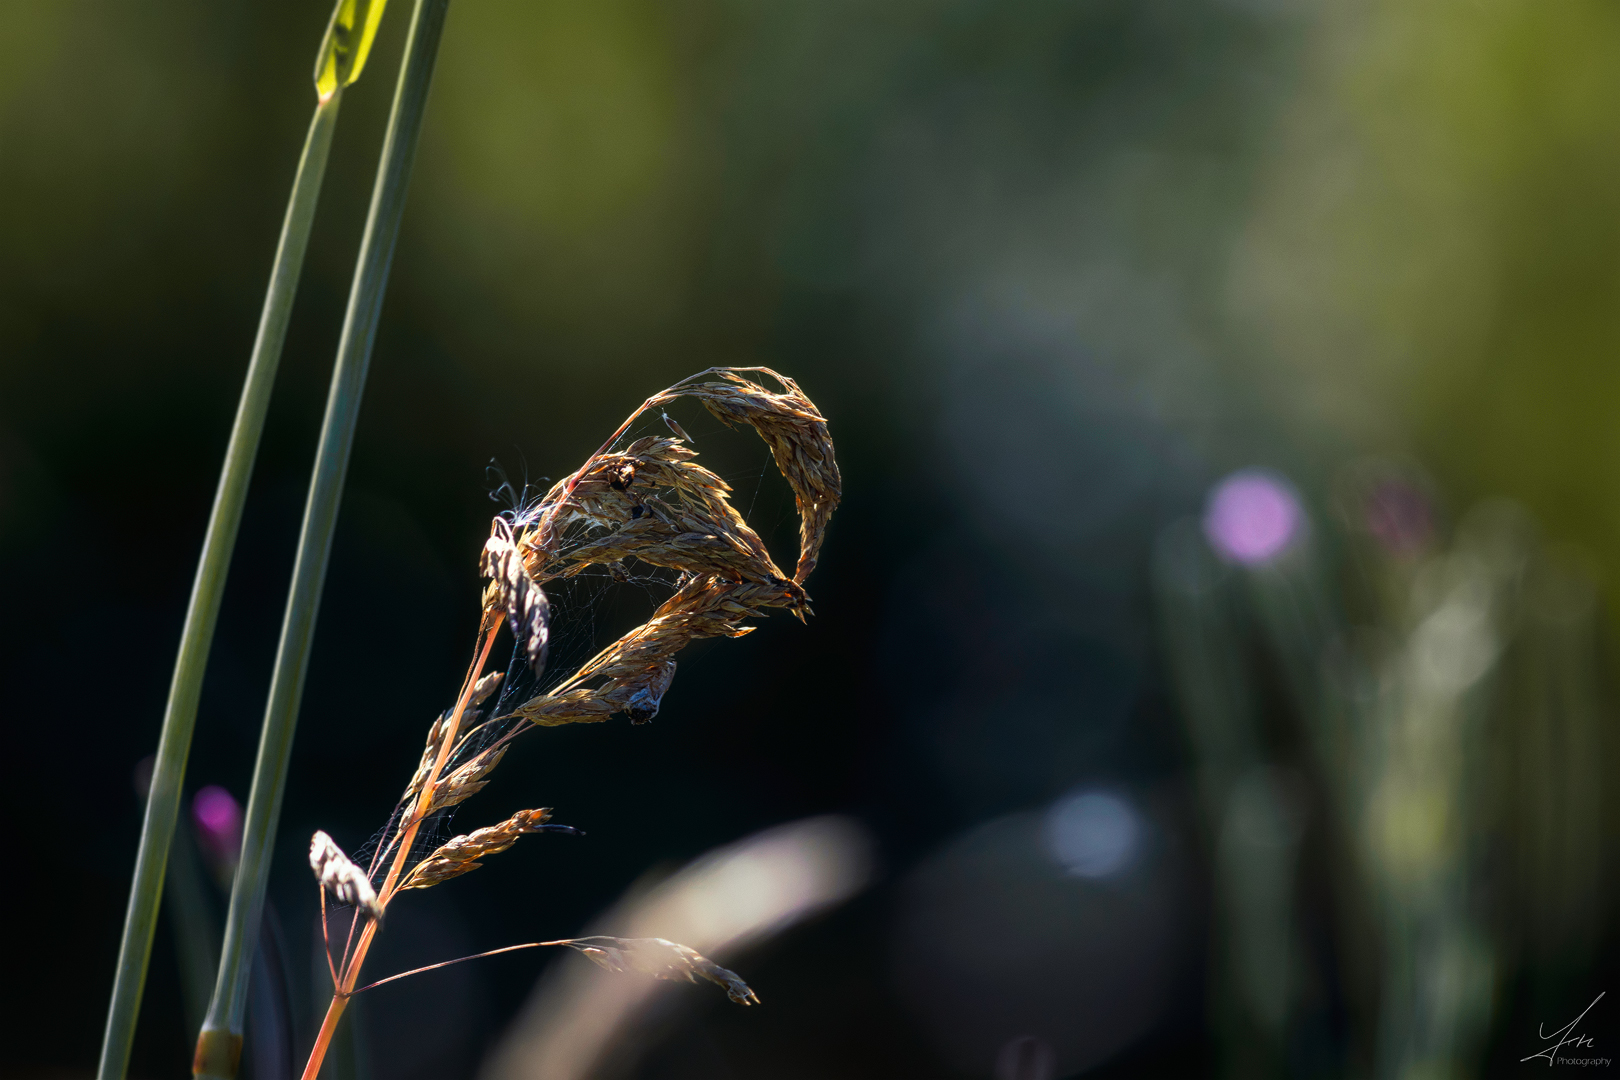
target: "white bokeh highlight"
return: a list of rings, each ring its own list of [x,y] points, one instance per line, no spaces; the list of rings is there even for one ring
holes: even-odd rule
[[[1112,793],[1092,790],[1071,792],[1052,805],[1045,815],[1043,833],[1046,849],[1051,858],[1070,875],[1099,880],[1117,875],[1133,862],[1140,848],[1144,830],[1140,815],[1126,800]]]

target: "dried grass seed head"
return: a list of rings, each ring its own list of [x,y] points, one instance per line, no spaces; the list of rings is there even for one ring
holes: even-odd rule
[[[760,537],[729,504],[730,485],[693,461],[697,454],[680,438],[645,436],[616,451],[605,449],[548,492],[539,511],[515,542],[535,583],[575,574],[590,565],[618,566],[631,558],[681,571],[681,585],[652,618],[605,649],[559,686],[520,705],[512,714],[540,726],[599,721],[622,711],[638,723],[652,719],[674,675],[674,655],[695,639],[748,633],[744,620],[760,617],[773,608],[786,608],[803,619],[809,602],[802,586],[817,561],[830,517],[841,496],[841,479],[825,418],[790,378],[762,369],[710,369],[650,398],[621,430],[642,412],[685,396],[695,397],[725,423],[750,425],[770,448],[776,464],[794,492],[800,516],[800,555],[793,579],[788,579],[771,559]],[[743,377],[742,371],[758,371],[778,381],[779,393]],[[698,381],[715,373],[720,381]]]
[[[599,935],[557,942],[576,950],[606,970],[614,972],[636,971],[663,980],[697,982],[702,979],[724,988],[732,1001],[743,1005],[760,1004],[759,998],[740,976],[708,959],[689,947],[661,938],[624,938]]]
[[[518,541],[531,572],[539,582],[574,574],[590,565],[606,565],[632,556],[651,565],[718,574],[737,580],[778,581],[786,577],[772,561],[762,540],[728,502],[729,486],[716,475],[691,461],[697,455],[677,439],[649,437],[637,440],[621,451],[599,455],[577,473],[553,487],[542,504],[553,509]]]
[[[729,502],[730,485],[699,464],[685,432],[670,419],[675,438],[647,435],[617,450],[606,447],[549,491],[536,510],[513,521],[497,516],[480,558],[480,570],[489,580],[485,610],[501,612],[536,672],[543,665],[550,638],[550,609],[542,585],[598,564],[622,573],[629,558],[679,571],[678,589],[643,624],[609,645],[568,678],[504,715],[525,727],[601,721],[619,712],[642,724],[656,716],[676,673],[675,655],[696,639],[741,636],[754,629],[744,623],[781,607],[803,618],[810,606],[803,585],[818,556],[828,520],[841,495],[841,481],[825,419],[793,381],[767,369],[710,369],[652,397],[627,420],[620,433],[641,413],[684,396],[694,397],[725,423],[750,425],[766,443],[794,494],[801,519],[799,561],[791,580],[775,564],[761,539]],[[456,805],[482,789],[506,751],[509,736],[436,780],[426,811],[430,814]],[[404,801],[418,796],[439,757],[449,727],[447,713],[433,727]],[[447,880],[455,849],[419,880]],[[492,675],[476,685],[471,704],[484,701],[499,684]],[[741,371],[758,371],[781,384],[779,393],[741,376]],[[461,730],[480,719],[470,713]]]
[[[466,711],[488,699],[501,684],[499,674],[478,679],[462,705],[431,725],[423,755],[403,802],[420,799],[424,816],[455,806],[481,789],[508,749],[509,737],[525,727],[600,720],[622,711],[638,724],[654,718],[676,672],[675,654],[695,639],[748,634],[744,621],[783,607],[803,619],[810,607],[803,585],[816,564],[829,519],[841,496],[841,480],[825,419],[793,381],[766,368],[712,368],[649,398],[580,470],[552,488],[535,512],[496,518],[480,558],[480,572],[491,581],[485,592],[485,630],[493,630],[495,613],[503,615],[537,677],[541,674],[549,645],[551,612],[543,584],[600,564],[617,580],[629,577],[623,562],[632,558],[679,572],[676,590],[645,623],[600,652],[566,680],[504,716],[521,724],[443,777],[435,769],[469,745],[470,733],[454,748],[445,746],[457,719],[478,726],[478,713]],[[791,580],[776,566],[760,537],[729,503],[730,485],[695,462],[688,434],[665,412],[662,417],[676,438],[645,437],[616,452],[611,447],[641,413],[683,396],[693,396],[726,425],[747,424],[763,439],[794,494],[800,518],[800,555]],[[742,1005],[760,1000],[740,977],[687,947],[664,939],[595,936],[548,943],[572,947],[610,971],[639,971],[661,979],[714,982]],[[468,872],[527,833],[571,828],[549,825],[550,810],[522,810],[503,823],[452,838],[415,866],[398,888],[425,888]],[[321,888],[379,920],[384,913],[369,879],[324,832],[314,833],[309,859]],[[421,819],[400,826],[396,872]],[[743,377],[745,371],[768,375],[783,388],[779,393]],[[430,798],[419,799],[430,778],[435,778]]]

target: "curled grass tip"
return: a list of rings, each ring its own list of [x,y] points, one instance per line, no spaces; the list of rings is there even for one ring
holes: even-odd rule
[[[341,87],[352,85],[359,78],[368,59],[387,0],[337,0],[319,51],[314,73],[315,84],[320,100],[326,101]]]

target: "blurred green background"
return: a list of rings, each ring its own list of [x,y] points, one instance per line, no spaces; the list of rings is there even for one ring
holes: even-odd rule
[[[1504,1075],[1613,982],[1612,585],[1620,560],[1620,151],[1620,9],[1598,0],[1183,0],[591,3],[458,0],[451,8],[346,493],[271,887],[302,982],[315,897],[301,867],[302,839],[317,826],[356,846],[381,824],[427,725],[457,684],[475,612],[492,458],[515,480],[563,476],[646,394],[709,364],[768,364],[796,378],[831,420],[847,491],[811,589],[818,614],[807,629],[780,619],[687,665],[655,726],[554,731],[513,757],[470,825],[543,800],[590,840],[541,845],[421,903],[421,927],[380,970],[575,930],[641,874],[778,821],[836,809],[876,834],[886,872],[873,892],[741,966],[769,1004],[740,1018],[717,1004],[687,1026],[649,1036],[645,1076]],[[154,748],[180,621],[304,126],[324,3],[15,1],[0,8],[0,600],[14,896],[0,1072],[17,1077],[90,1075],[140,818],[130,772]],[[1362,700],[1318,667],[1342,645],[1376,684],[1450,587],[1512,535],[1513,551],[1591,601],[1581,617],[1495,617],[1493,672],[1452,744],[1489,759],[1443,790],[1460,817],[1457,893],[1423,918],[1470,919],[1485,952],[1475,1033],[1420,1054],[1391,1034],[1392,980],[1414,901],[1364,848],[1362,796],[1395,774],[1356,739],[1312,742],[1312,715]],[[1301,927],[1290,1000],[1271,1027],[1230,1005],[1242,921],[1222,891],[1221,801],[1186,643],[1149,555],[1224,474],[1252,465],[1287,477],[1308,515],[1311,559],[1242,585],[1208,570],[1248,614],[1227,625],[1270,759],[1300,778],[1305,851],[1282,892]],[[368,73],[346,102],[216,645],[188,781],[245,792],[314,441],[408,11],[396,0]],[[949,902],[1011,831],[1069,791],[1116,792],[1143,823],[1142,905],[1077,929],[1072,964],[998,869],[1011,899],[963,914]],[[541,961],[500,959],[366,1002],[373,1076],[473,1076],[526,994]],[[133,1076],[176,1075],[190,1058],[169,924],[158,937]],[[1424,498],[1425,547],[1376,561],[1344,500],[1392,475]],[[1021,925],[1057,959],[1049,980],[951,953],[940,941],[1014,940]],[[750,445],[726,473],[778,545],[789,514]],[[1540,892],[1532,854],[1551,846],[1592,869]],[[1566,741],[1548,744],[1522,688],[1541,678]],[[1533,743],[1546,771],[1508,784],[1490,763]],[[1546,609],[1490,569],[1491,612]],[[1609,1055],[1620,1027],[1606,998],[1584,1028]],[[1538,917],[1569,925],[1556,949],[1522,945]],[[1528,654],[1587,657],[1580,672],[1545,675]],[[1328,614],[1309,632],[1272,616],[1313,604]],[[990,1017],[982,1039],[950,1036],[966,1014]],[[1123,1010],[1088,1027],[1088,1001]]]

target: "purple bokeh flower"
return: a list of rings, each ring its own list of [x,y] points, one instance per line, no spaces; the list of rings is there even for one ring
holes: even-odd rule
[[[222,787],[211,785],[199,790],[193,800],[192,813],[200,843],[215,860],[235,865],[239,855],[242,841],[243,813],[241,806],[231,794]]]
[[[1211,492],[1203,522],[1204,531],[1213,548],[1225,559],[1248,566],[1267,562],[1286,550],[1299,536],[1305,524],[1303,510],[1291,486],[1281,477],[1265,471],[1251,469],[1233,473],[1221,481]]]

